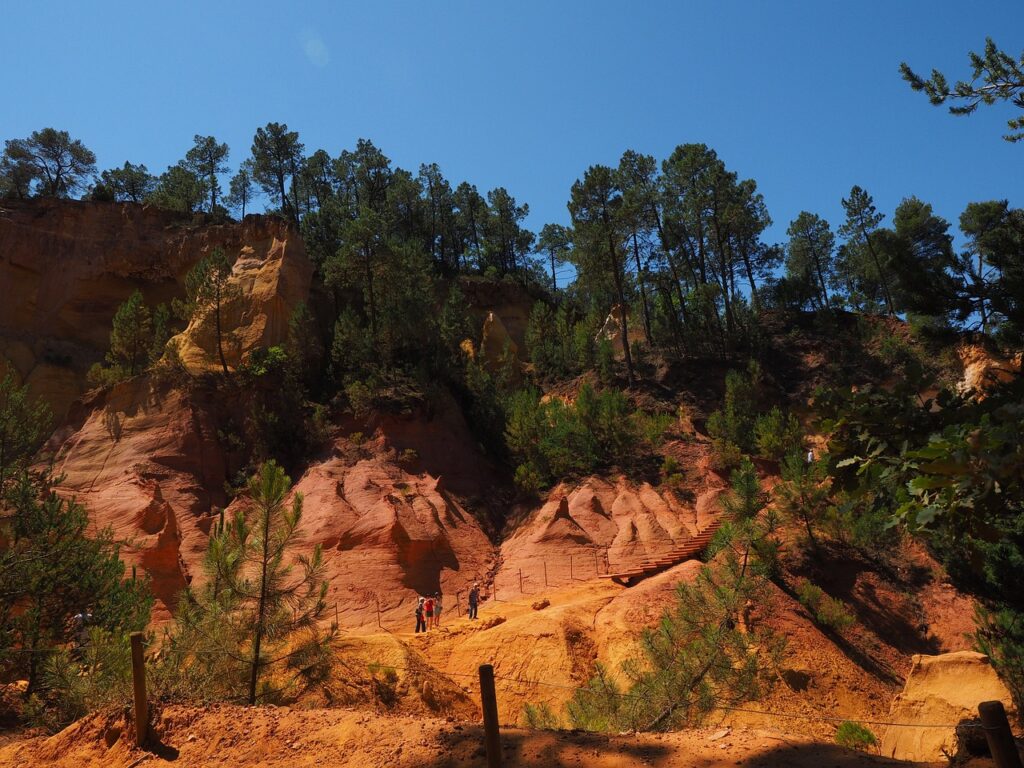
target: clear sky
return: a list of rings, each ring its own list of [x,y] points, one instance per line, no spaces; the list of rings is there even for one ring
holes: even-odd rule
[[[1021,206],[1024,146],[1001,141],[1009,107],[988,108],[969,118],[954,118],[910,90],[897,74],[901,59],[926,72],[934,65],[952,76],[967,74],[967,50],[982,48],[986,34],[1013,54],[1024,49],[1024,2],[1017,0],[760,1],[446,0],[335,2],[190,2],[2,0],[0,139],[19,137],[46,125],[68,130],[96,152],[100,168],[140,161],[157,173],[182,157],[197,132],[229,142],[232,166],[245,159],[256,127],[276,120],[299,132],[308,152],[322,147],[333,155],[369,137],[397,164],[415,171],[421,162],[437,162],[453,185],[466,178],[484,191],[500,184],[531,207],[530,226],[565,220],[569,187],[591,163],[615,164],[626,147],[665,158],[677,144],[702,141],[715,149],[731,169],[757,180],[775,223],[767,239],[783,240],[787,224],[802,209],[820,212],[836,225],[841,218],[840,200],[854,183],[867,188],[888,218],[901,198],[917,194],[954,223],[967,201],[1002,198]]]

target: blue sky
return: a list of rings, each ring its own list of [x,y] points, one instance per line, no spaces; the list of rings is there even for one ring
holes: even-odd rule
[[[415,170],[421,162],[437,162],[453,184],[466,178],[484,191],[500,184],[531,206],[530,226],[567,219],[565,205],[571,184],[592,163],[615,164],[626,147],[665,158],[678,143],[703,142],[715,148],[731,169],[757,180],[774,221],[768,240],[784,240],[786,225],[802,208],[820,213],[837,225],[841,217],[840,199],[854,183],[867,188],[888,217],[901,198],[917,194],[954,222],[968,201],[1004,197],[1021,206],[1024,147],[1001,141],[1009,108],[990,108],[968,118],[954,118],[909,90],[897,73],[901,59],[926,72],[934,65],[952,75],[966,75],[968,49],[981,49],[986,34],[1014,54],[1024,49],[1024,3],[940,0],[684,2],[531,1],[307,2],[4,2],[0,72],[4,72],[0,139],[18,137],[48,125],[68,130],[96,152],[101,169],[131,160],[158,172],[183,156],[196,132],[229,142],[233,166],[246,157],[255,128],[273,119],[299,131],[308,151],[323,147],[333,155],[369,137],[399,165]]]

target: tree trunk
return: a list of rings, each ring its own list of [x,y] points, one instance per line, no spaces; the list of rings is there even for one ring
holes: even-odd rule
[[[644,325],[645,340],[649,347],[652,343],[651,326],[650,317],[638,245],[636,231],[632,233],[633,249],[636,266],[638,287],[640,294]]]
[[[821,297],[824,303],[825,309],[830,309],[829,299],[826,284],[823,275],[823,271],[821,265],[821,259],[816,249],[812,249],[812,254],[814,259],[815,269],[821,289]]]
[[[751,293],[752,305],[755,311],[759,311],[760,307],[755,282],[752,271],[752,267],[749,256],[748,249],[744,246],[741,250],[741,255],[745,268]]]
[[[883,271],[879,260],[871,241],[869,233],[862,227],[861,232],[864,237],[870,255],[878,273],[882,286],[888,314],[891,316],[895,316],[894,306],[888,282],[888,278]]]
[[[605,223],[608,228],[609,264],[612,270],[615,285],[621,314],[622,345],[627,369],[627,377],[630,387],[635,383],[635,378],[631,353],[629,348],[627,319],[628,309],[625,300],[621,273],[618,263],[612,230],[606,213],[605,215]]]
[[[264,623],[267,595],[267,571],[269,556],[269,544],[270,510],[264,508],[261,512],[263,516],[263,529],[261,575],[253,649],[253,658],[249,686],[249,704],[253,706],[256,702],[256,691],[258,682],[260,662],[260,653],[264,630]]]
[[[979,297],[979,311],[981,322],[981,326],[983,334],[988,335],[988,315],[986,309],[984,271],[983,257],[979,250],[978,257],[978,275]]]
[[[228,368],[223,350],[222,339],[221,308],[222,291],[219,283],[216,290],[215,305],[215,327],[218,353],[224,374],[226,377],[230,374]]]

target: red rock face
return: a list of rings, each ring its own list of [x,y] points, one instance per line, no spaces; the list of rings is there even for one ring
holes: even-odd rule
[[[123,383],[74,407],[66,425],[51,438],[50,448],[56,451],[56,471],[65,478],[59,490],[84,504],[97,531],[109,527],[121,545],[121,558],[152,578],[152,589],[157,599],[154,620],[166,620],[176,604],[178,593],[199,574],[215,509],[225,504],[226,459],[217,439],[215,411],[208,394],[199,391],[188,394],[143,376]]]
[[[342,442],[328,458],[311,466],[295,484],[295,491],[303,495],[303,517],[300,525],[299,550],[310,551],[314,545],[322,545],[329,583],[329,602],[337,605],[340,621],[347,627],[376,627],[378,604],[384,621],[393,623],[412,616],[417,596],[441,592],[450,598],[458,591],[464,595],[473,581],[485,579],[495,560],[495,550],[476,519],[429,474],[411,475],[374,450],[354,451]],[[246,503],[241,499],[228,509],[229,514]]]
[[[28,382],[33,393],[48,401],[58,420],[84,389],[84,375],[91,364],[101,359],[108,348],[112,317],[121,303],[135,290],[140,290],[151,307],[183,295],[184,275],[197,261],[217,247],[222,247],[231,261],[242,255],[259,262],[289,239],[299,240],[284,221],[272,217],[250,216],[240,223],[195,226],[174,213],[139,204],[41,200],[0,202],[0,358],[0,369],[14,370],[19,380]],[[300,242],[289,251],[289,260],[304,271],[305,258]],[[296,289],[308,291],[308,274],[305,286]]]

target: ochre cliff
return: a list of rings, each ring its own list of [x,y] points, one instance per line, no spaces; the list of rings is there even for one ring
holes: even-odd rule
[[[151,306],[183,295],[184,276],[196,262],[219,246],[235,265],[233,278],[251,292],[255,300],[230,320],[247,328],[231,336],[230,348],[236,356],[247,345],[283,338],[287,304],[308,290],[310,269],[298,237],[281,219],[249,215],[242,223],[196,224],[173,213],[137,204],[37,199],[28,202],[2,201],[0,207],[0,369],[12,370],[20,381],[27,382],[32,393],[48,402],[58,421],[85,388],[85,371],[103,357],[108,347],[112,319],[119,305],[137,289]],[[188,362],[202,358],[194,349],[207,346],[205,333],[196,332],[194,345],[182,344]]]

